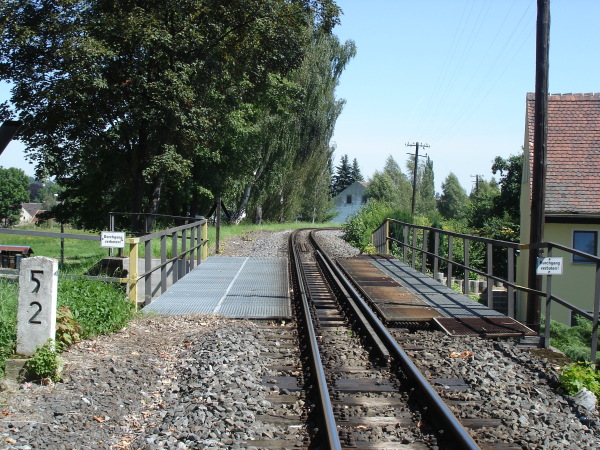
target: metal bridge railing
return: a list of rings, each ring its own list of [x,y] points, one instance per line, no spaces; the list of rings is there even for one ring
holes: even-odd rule
[[[168,266],[171,265],[170,269],[173,285],[208,257],[208,224],[205,218],[196,218],[154,215],[162,218],[183,220],[189,223],[148,234],[143,234],[136,237],[126,237],[125,243],[129,248],[125,250],[129,259],[129,271],[126,277],[86,276],[86,278],[125,283],[129,288],[129,299],[137,305],[140,294],[138,287],[138,282],[143,279],[144,283],[143,303],[147,305],[152,301],[153,289],[151,276],[155,271],[160,271],[160,281],[154,289],[160,288],[160,294],[164,293],[167,288]],[[51,232],[47,231],[34,231],[0,228],[0,234],[8,234],[43,237],[63,240],[67,239],[101,241],[100,234],[93,235]],[[160,248],[160,261],[152,260],[153,253],[152,242],[158,240]],[[144,245],[143,257],[145,273],[139,274],[140,244]],[[111,213],[111,231],[114,231],[114,215],[131,215],[128,213]],[[61,244],[61,259],[63,246]],[[152,266],[154,262],[158,263]]]
[[[559,304],[592,322],[591,360],[595,364],[598,345],[598,327],[600,304],[600,258],[556,243],[546,242],[533,245],[497,240],[443,230],[431,227],[416,225],[387,218],[385,222],[372,233],[372,242],[378,254],[395,254],[414,269],[431,275],[435,279],[439,279],[441,265],[445,265],[446,281],[448,287],[452,288],[453,272],[457,269],[462,272],[463,280],[462,292],[466,295],[470,294],[469,285],[470,274],[475,273],[484,278],[487,286],[487,307],[493,307],[493,283],[498,283],[506,287],[508,300],[508,316],[515,318],[515,293],[519,291],[533,293],[546,299],[546,323],[544,337],[544,345],[548,348],[550,340],[550,315],[553,302]],[[576,255],[587,259],[596,267],[594,283],[593,313],[591,314],[552,293],[552,275],[547,275],[545,292],[516,284],[515,279],[515,257],[520,249],[543,249],[546,256],[552,256],[554,250],[559,250],[570,255]],[[470,261],[474,246],[480,250],[484,249],[483,261],[477,261],[477,265]],[[461,256],[460,261],[456,258],[457,254]]]

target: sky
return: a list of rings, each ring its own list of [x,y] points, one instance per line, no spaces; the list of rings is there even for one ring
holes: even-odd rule
[[[351,161],[356,158],[366,179],[384,168],[386,158],[391,155],[408,175],[413,176],[406,168],[407,153],[416,149],[405,145],[417,142],[430,145],[418,151],[426,152],[433,162],[437,192],[441,192],[441,185],[450,172],[455,174],[468,193],[473,188],[476,174],[488,180],[492,177],[491,166],[496,155],[504,158],[521,152],[524,140],[526,92],[535,92],[535,53],[537,4],[534,0],[336,0],[344,13],[335,31],[341,41],[354,40],[358,52],[342,75],[336,95],[346,100],[345,108],[337,122],[333,141],[336,147],[334,165],[346,153]],[[551,9],[549,72],[549,93],[600,92],[600,59],[598,53],[600,42],[600,0],[550,0]]]
[[[336,96],[345,99],[346,105],[337,122],[332,143],[336,146],[334,165],[338,164],[341,156],[347,154],[351,162],[355,157],[366,180],[383,168],[390,154],[410,177],[406,166],[407,153],[414,153],[415,147],[405,145],[417,143],[429,145],[420,149],[420,154],[426,153],[433,161],[436,189],[440,193],[442,182],[452,171],[465,189],[470,193],[477,174],[488,180],[492,177],[491,166],[496,155],[506,158],[521,151],[524,135],[526,93],[535,91],[535,33],[537,9],[537,0],[341,0],[336,0],[344,13],[334,32],[342,41],[354,40],[358,55],[346,66]],[[600,0],[551,0],[549,93],[600,92],[600,59],[598,55],[600,40]],[[35,169],[23,158],[23,145],[14,140],[0,156],[0,166],[21,168],[30,176]],[[9,86],[0,83],[0,102],[9,98]]]

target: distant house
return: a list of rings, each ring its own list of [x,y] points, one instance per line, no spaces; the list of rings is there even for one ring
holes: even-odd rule
[[[37,214],[44,211],[42,203],[23,203],[21,211],[20,223],[28,223],[35,222]]]
[[[600,94],[572,94],[550,95],[548,103],[547,172],[546,181],[544,240],[598,255],[600,227]],[[552,277],[552,292],[584,310],[593,310],[595,265],[567,254],[555,251],[552,256],[563,256],[563,275]],[[534,94],[527,94],[524,164],[521,191],[521,243],[529,243],[531,200],[531,178],[533,158],[534,112]],[[528,251],[523,251],[519,257],[517,279],[519,285],[527,285]],[[559,305],[552,305],[552,319],[565,323],[572,323],[570,311]],[[518,303],[520,310],[524,311],[526,294],[519,292]]]
[[[366,190],[369,183],[362,181],[356,181],[334,197],[334,204],[337,215],[331,220],[334,222],[342,223],[351,215],[360,209],[363,205],[367,203]]]

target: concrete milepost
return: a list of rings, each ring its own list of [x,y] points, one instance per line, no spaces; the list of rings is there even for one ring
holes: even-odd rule
[[[17,353],[28,357],[34,354],[38,346],[43,346],[50,339],[55,339],[56,327],[57,299],[58,261],[47,257],[40,256],[38,257],[24,258],[21,263],[19,277],[18,315],[17,320]]]

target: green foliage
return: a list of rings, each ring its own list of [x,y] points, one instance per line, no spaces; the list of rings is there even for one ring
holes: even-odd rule
[[[54,212],[60,220],[93,229],[103,228],[108,211],[157,212],[177,215],[206,213],[215,194],[224,197],[229,204],[236,203],[260,171],[272,187],[287,200],[286,182],[298,182],[288,174],[301,171],[305,180],[312,180],[317,161],[311,161],[311,171],[301,166],[312,156],[304,151],[319,147],[320,169],[328,158],[330,132],[343,103],[326,96],[327,110],[315,105],[324,89],[333,91],[348,52],[329,54],[329,78],[317,79],[324,72],[306,58],[314,46],[313,33],[329,36],[342,12],[333,0],[239,0],[226,2],[184,2],[173,0],[140,3],[73,0],[6,0],[0,4],[0,59],[0,79],[14,84],[11,100],[19,116],[27,124],[20,136],[37,167],[37,177],[53,176],[65,190]],[[292,77],[304,63],[314,71],[317,89],[309,94],[310,84]],[[261,163],[267,154],[274,156],[270,171]],[[269,147],[274,135],[278,146]],[[288,133],[294,127],[301,132]]]
[[[395,205],[397,209],[410,210],[411,206],[412,185],[407,176],[401,170],[399,166],[390,154],[386,160],[383,172],[376,171],[371,179],[366,191],[366,194],[369,199],[385,202]]]
[[[59,281],[58,290],[58,300],[59,306],[67,306],[72,313],[73,320],[81,325],[80,337],[84,339],[101,334],[108,334],[123,328],[134,315],[134,306],[127,298],[121,286],[110,283],[88,280],[84,278],[61,277]]]
[[[29,180],[22,169],[12,168],[5,169],[0,166],[0,222],[4,222],[4,226],[11,226],[19,222],[21,207],[21,203],[29,201],[29,194],[27,190],[29,184]]]
[[[502,217],[508,216],[513,223],[519,224],[520,220],[520,199],[523,164],[523,151],[517,155],[511,155],[507,160],[500,157],[496,157],[492,166],[492,170],[493,174],[500,173],[500,178],[499,182],[500,188],[500,195],[494,199],[495,216]]]
[[[406,221],[410,218],[410,213],[396,209],[391,204],[374,200],[369,202],[358,211],[349,217],[346,222],[342,225],[343,234],[343,238],[348,242],[362,251],[367,252],[372,248],[371,239],[371,233],[377,228],[388,218]]]
[[[0,279],[0,376],[4,371],[4,361],[9,357],[14,354],[16,346],[17,312],[18,298],[18,284],[9,282],[5,280]]]
[[[464,218],[467,210],[468,198],[466,191],[460,184],[459,180],[454,173],[450,173],[442,184],[442,193],[438,205],[438,209],[442,216],[446,219],[460,220]]]
[[[34,354],[29,359],[25,365],[25,368],[29,374],[38,380],[49,379],[56,382],[60,380],[60,372],[59,374],[60,364],[59,356],[53,340],[49,339],[43,346],[37,348]]]
[[[82,327],[76,322],[68,306],[60,306],[57,311],[56,324],[56,342],[59,349],[64,349],[81,340],[80,335],[82,331]]]
[[[571,359],[575,361],[590,361],[591,353],[592,326],[591,321],[580,317],[576,317],[576,325],[571,327],[565,324],[551,320],[551,345],[555,347],[567,355]]]
[[[561,386],[568,394],[573,395],[580,391],[582,388],[586,388],[592,392],[598,397],[600,396],[600,373],[595,368],[593,364],[579,362],[567,365],[562,369],[559,381]]]

